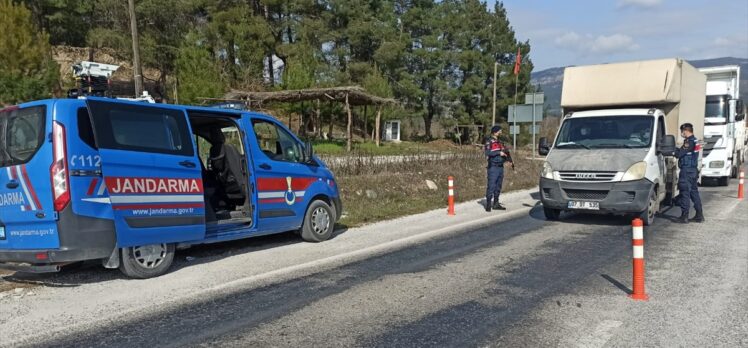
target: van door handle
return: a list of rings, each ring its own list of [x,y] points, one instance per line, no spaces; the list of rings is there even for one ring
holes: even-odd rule
[[[196,164],[194,162],[190,161],[181,161],[183,162],[179,162],[179,166],[180,165],[187,168],[195,168],[196,166]]]
[[[266,170],[271,170],[272,168],[271,166],[265,163],[259,165],[260,168]]]
[[[6,187],[10,189],[15,189],[19,187],[19,182],[15,181],[16,180],[12,180],[6,184]]]

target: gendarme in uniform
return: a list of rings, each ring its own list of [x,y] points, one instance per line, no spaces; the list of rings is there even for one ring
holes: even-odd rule
[[[489,212],[493,209],[506,210],[499,202],[499,198],[502,186],[504,171],[504,164],[506,161],[505,147],[498,138],[501,133],[501,126],[493,126],[491,130],[491,134],[487,137],[484,145],[484,149],[487,160],[487,183],[485,209]]]
[[[681,215],[677,221],[683,223],[689,223],[689,218],[690,204],[692,201],[697,215],[690,221],[700,222],[704,222],[703,210],[699,192],[698,191],[698,179],[699,175],[698,168],[699,154],[702,148],[697,139],[693,134],[693,126],[689,123],[685,123],[680,128],[682,135],[685,139],[682,147],[676,150],[675,155],[678,159],[678,165],[680,169],[678,184],[678,188],[680,192],[679,204],[681,208]]]

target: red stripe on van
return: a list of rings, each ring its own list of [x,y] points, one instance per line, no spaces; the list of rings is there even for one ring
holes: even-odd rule
[[[259,191],[284,191],[288,190],[288,183],[286,178],[257,178],[257,186]],[[291,189],[295,191],[302,191],[307,189],[314,181],[319,180],[316,178],[291,178]]]
[[[87,196],[92,196],[96,187],[98,182],[98,178],[93,178],[89,187],[87,191]]]
[[[27,184],[27,187],[34,202],[36,207],[39,211],[43,209],[41,204],[34,189],[30,180],[29,179],[25,164],[24,166],[23,164],[21,167],[23,178]]]

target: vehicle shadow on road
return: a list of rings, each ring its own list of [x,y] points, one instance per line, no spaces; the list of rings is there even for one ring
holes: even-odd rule
[[[176,250],[174,262],[169,273],[192,266],[217,261],[238,255],[291,245],[304,242],[300,236],[292,231],[279,234],[269,235],[211,244],[195,245],[188,249]],[[57,273],[50,273],[38,274],[17,272],[12,274],[0,277],[11,285],[16,284],[20,287],[27,287],[31,285],[56,288],[73,287],[86,284],[99,283],[127,278],[118,269],[106,269],[97,261],[77,263],[65,266]],[[347,232],[349,226],[337,224],[331,240]]]

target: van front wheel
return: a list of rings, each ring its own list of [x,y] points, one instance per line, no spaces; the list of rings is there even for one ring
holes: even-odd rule
[[[159,276],[167,272],[173,262],[175,250],[174,244],[160,243],[162,244],[156,244],[123,248],[121,249],[122,257],[120,264],[120,270],[127,276],[131,278],[144,279]]]
[[[328,204],[320,200],[314,200],[309,206],[306,212],[301,230],[301,238],[308,242],[321,242],[329,239],[332,235],[334,229],[335,217],[333,210]]]

